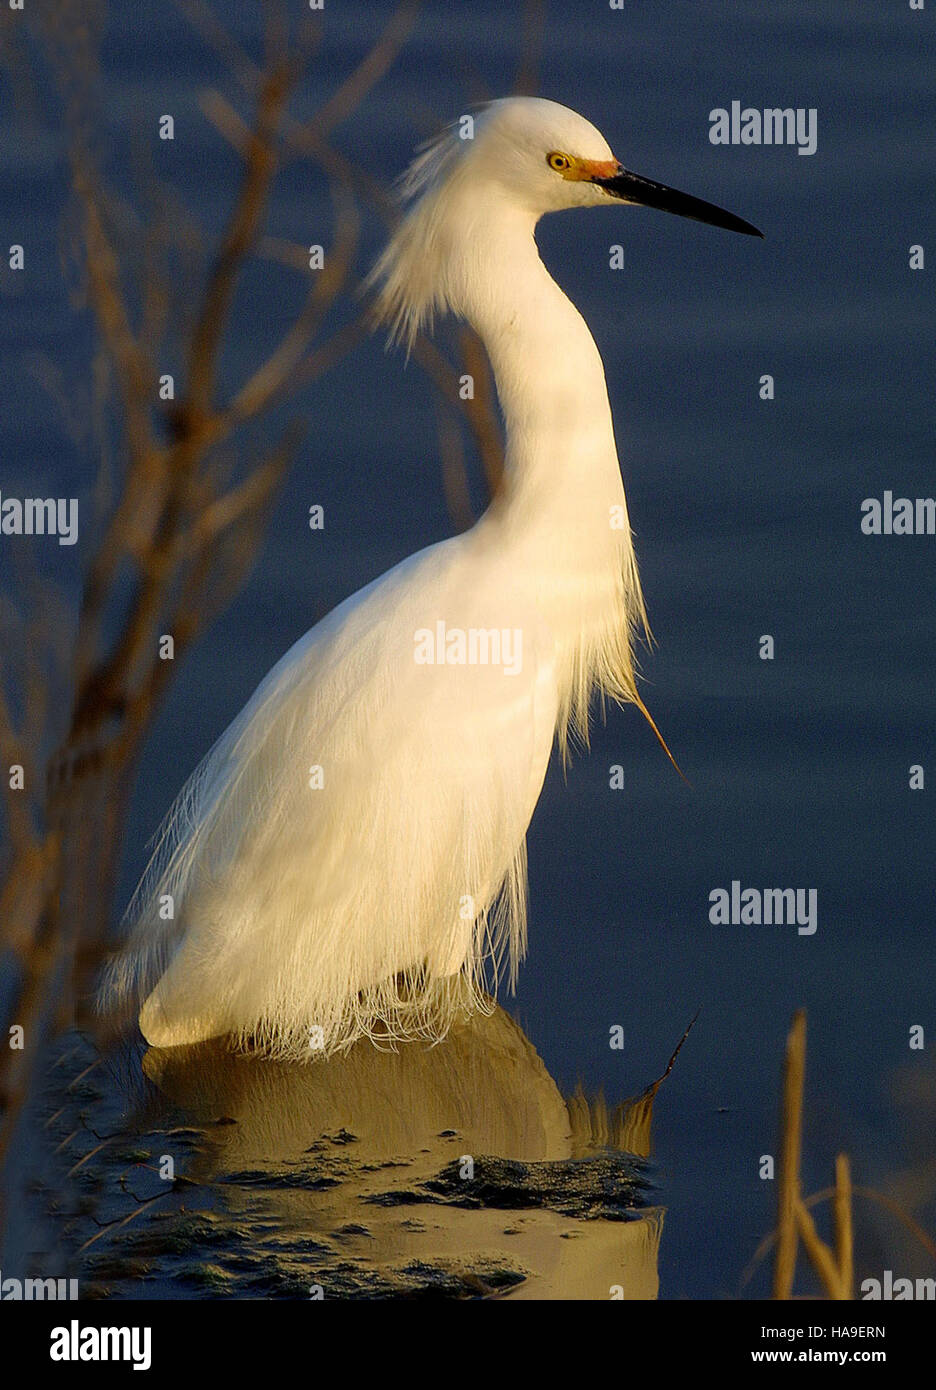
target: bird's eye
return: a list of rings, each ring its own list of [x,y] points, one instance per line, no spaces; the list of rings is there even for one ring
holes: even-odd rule
[[[570,168],[571,164],[570,158],[561,152],[553,152],[547,155],[547,162],[550,168],[557,172],[561,173]]]

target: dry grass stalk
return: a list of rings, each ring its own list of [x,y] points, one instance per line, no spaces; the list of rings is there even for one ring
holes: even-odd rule
[[[773,1297],[780,1300],[789,1299],[792,1295],[798,1245],[797,1206],[800,1201],[800,1169],[802,1142],[802,1106],[805,1072],[806,1040],[806,1016],[804,1010],[799,1010],[794,1017],[787,1041],[783,1075],[782,1116],[782,1138],[778,1184],[778,1238],[774,1268]]]
[[[778,1222],[775,1234],[776,1248],[773,1277],[773,1298],[783,1300],[792,1298],[798,1247],[800,1241],[828,1297],[835,1300],[846,1300],[854,1297],[852,1190],[848,1157],[842,1153],[837,1156],[835,1168],[835,1185],[829,1194],[815,1194],[805,1201],[802,1196],[800,1172],[803,1132],[802,1112],[806,1061],[806,1014],[801,1008],[794,1016],[787,1040],[783,1076],[781,1157],[778,1184]],[[809,1208],[828,1195],[832,1195],[835,1238],[834,1251],[820,1238]]]
[[[847,1155],[842,1153],[836,1156],[833,1213],[837,1264],[843,1299],[850,1300],[854,1298],[854,1245],[852,1211],[852,1189],[850,1163]]]

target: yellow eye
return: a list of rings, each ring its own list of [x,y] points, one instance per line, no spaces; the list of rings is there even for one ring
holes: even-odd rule
[[[572,162],[570,158],[561,152],[553,152],[547,155],[547,162],[550,168],[557,172],[561,173],[570,168]]]

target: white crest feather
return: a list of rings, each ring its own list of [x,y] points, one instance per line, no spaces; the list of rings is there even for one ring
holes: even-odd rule
[[[391,342],[401,342],[410,350],[418,333],[432,328],[435,315],[446,309],[445,282],[437,273],[445,258],[446,220],[447,205],[438,197],[465,151],[465,142],[459,138],[457,124],[452,124],[424,145],[398,183],[398,194],[405,211],[390,241],[368,276],[367,286],[376,290],[375,321],[389,325]]]

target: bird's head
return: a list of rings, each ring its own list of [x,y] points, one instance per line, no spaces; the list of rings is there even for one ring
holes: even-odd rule
[[[371,282],[380,286],[378,315],[393,324],[394,334],[411,341],[422,324],[431,320],[433,309],[446,302],[445,276],[454,246],[469,244],[471,231],[492,207],[505,216],[516,212],[532,224],[544,214],[569,208],[624,204],[654,208],[754,236],[763,235],[749,223],[719,207],[629,171],[615,157],[603,135],[581,115],[559,104],[542,98],[514,97],[491,102],[469,120],[464,118],[423,149],[403,178],[402,195],[410,210],[372,273]]]
[[[473,166],[477,179],[500,185],[539,215],[567,208],[618,203],[650,207],[749,235],[762,236],[753,225],[714,205],[627,170],[614,155],[604,136],[587,120],[575,112],[549,100],[523,97],[491,102],[480,115],[475,128],[474,147],[463,156]]]

